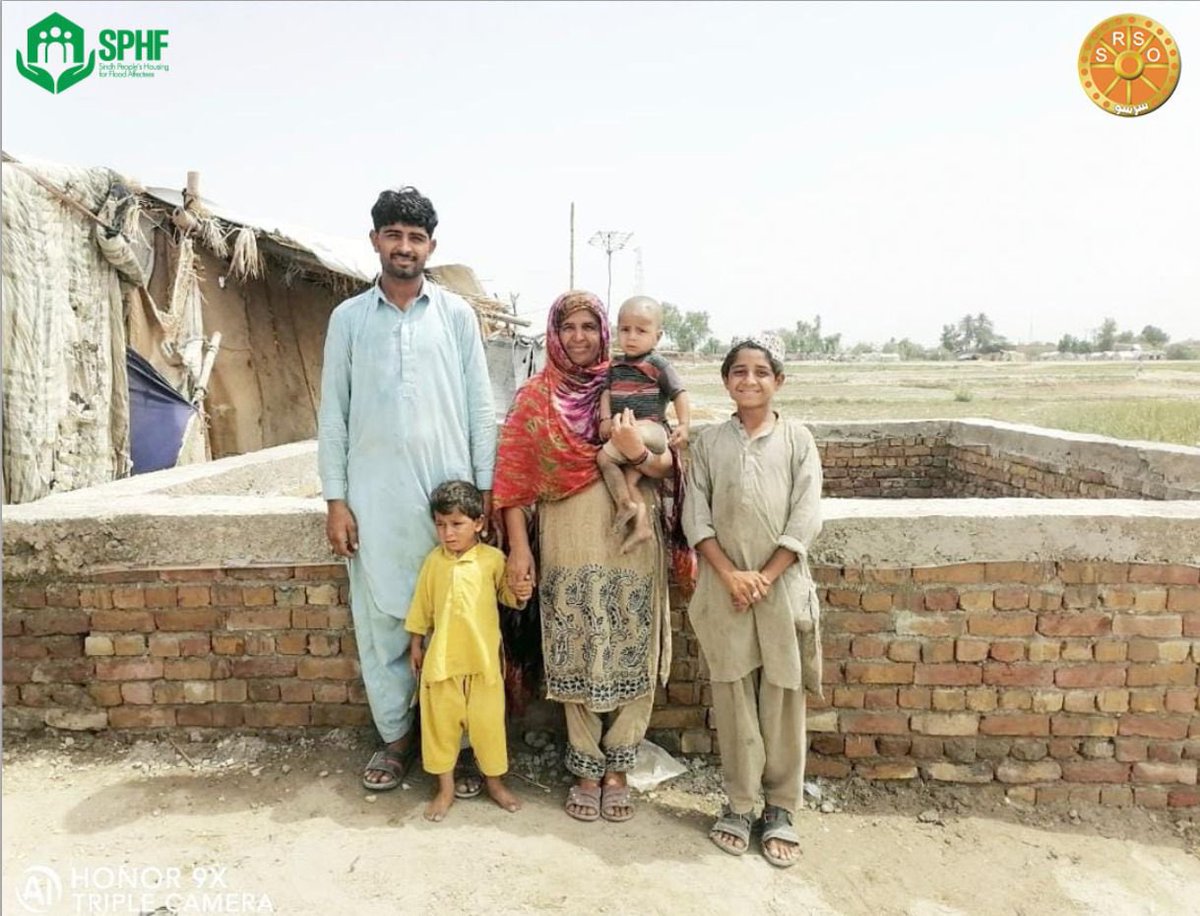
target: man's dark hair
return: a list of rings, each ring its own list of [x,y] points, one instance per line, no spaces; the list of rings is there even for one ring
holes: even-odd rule
[[[386,190],[381,193],[371,211],[374,229],[377,231],[383,227],[397,223],[410,226],[420,226],[432,237],[438,222],[437,214],[430,200],[413,187],[406,186],[395,190]]]
[[[753,340],[743,340],[732,347],[725,356],[721,366],[721,376],[723,380],[727,380],[738,353],[744,350],[753,349],[762,352],[767,359],[775,376],[781,376],[784,371],[784,364],[763,344]]]
[[[482,493],[468,481],[452,480],[439,485],[430,496],[431,514],[449,515],[457,511],[474,520],[484,518],[484,506]]]

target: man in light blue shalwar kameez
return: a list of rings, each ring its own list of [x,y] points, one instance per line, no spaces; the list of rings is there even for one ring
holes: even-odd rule
[[[409,637],[403,627],[422,561],[437,542],[427,500],[434,487],[452,478],[470,481],[483,492],[489,514],[496,439],[495,410],[476,313],[465,301],[424,278],[423,265],[436,246],[432,236],[438,220],[430,202],[411,187],[382,193],[371,213],[375,228],[370,237],[381,261],[382,275],[369,290],[340,304],[331,315],[325,345],[319,425],[319,472],[328,509],[327,532],[333,552],[349,559],[350,600],[364,683],[374,722],[387,747],[373,756],[362,778],[367,789],[389,789],[398,786],[414,753],[412,700],[416,685],[408,660]]]

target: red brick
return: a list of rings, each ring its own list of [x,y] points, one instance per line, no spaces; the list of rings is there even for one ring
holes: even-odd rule
[[[260,586],[258,587],[246,587],[242,589],[243,597],[242,604],[248,607],[265,606],[274,604],[274,591],[273,587],[267,586]]]
[[[174,658],[164,660],[163,677],[169,680],[186,680],[211,679],[216,675],[213,665],[216,660],[207,658]]]
[[[1179,664],[1169,664],[1129,665],[1126,684],[1131,687],[1156,686],[1160,685],[1181,687],[1195,685],[1197,677],[1197,665],[1189,662]]]
[[[242,586],[230,583],[212,584],[210,593],[212,604],[223,607],[238,607],[242,605]]]
[[[1030,609],[1036,611],[1056,611],[1063,608],[1063,594],[1057,591],[1045,590],[1030,591]]]
[[[211,592],[208,586],[189,585],[191,586],[177,586],[177,603],[179,607],[202,607],[211,605]]]
[[[841,779],[850,775],[852,765],[842,760],[833,759],[819,755],[813,755],[806,761],[806,771],[808,775],[817,777]]]
[[[1056,576],[1055,563],[1000,562],[986,563],[985,581],[992,582],[1016,582],[1028,584],[1034,584],[1046,581]]]
[[[1037,627],[1038,619],[1036,615],[1026,614],[1003,613],[986,615],[973,615],[967,618],[968,632],[974,636],[1001,637],[1028,637],[1033,635]]]
[[[957,609],[959,599],[957,590],[951,589],[930,589],[923,592],[923,605],[926,610],[933,611],[953,611]]]
[[[1196,585],[1200,580],[1200,567],[1183,565],[1149,564],[1132,564],[1129,569],[1129,581],[1139,583],[1179,585]]]
[[[31,636],[88,634],[92,628],[89,612],[81,609],[47,609],[23,615],[24,633]]]
[[[1066,584],[1094,584],[1098,583],[1113,584],[1127,581],[1129,568],[1126,564],[1059,562],[1059,578]]]
[[[981,683],[982,675],[982,670],[978,665],[966,664],[942,664],[938,665],[917,665],[914,672],[914,683],[918,685],[946,686],[977,685]]]
[[[245,702],[247,698],[247,681],[232,679],[214,681],[214,700],[218,703],[236,703]]]
[[[851,656],[855,658],[869,658],[876,659],[885,657],[887,649],[887,642],[880,638],[868,636],[861,636],[853,639],[851,647]]]
[[[158,571],[158,578],[165,582],[210,582],[222,578],[222,572],[218,569],[171,569]]]
[[[877,756],[876,738],[870,736],[862,735],[850,735],[845,738],[844,756],[851,759]]]
[[[823,623],[831,634],[844,633],[874,633],[887,632],[893,630],[892,616],[883,614],[843,612],[830,611],[822,615]]]
[[[851,687],[839,686],[834,688],[832,706],[839,708],[863,708],[865,701],[866,689],[862,687]]]
[[[907,687],[898,689],[897,702],[901,708],[910,709],[929,709],[931,704],[931,689],[922,687]]]
[[[294,576],[294,568],[290,566],[278,566],[276,567],[227,567],[223,569],[224,574],[230,578],[242,580],[272,581],[288,580]]]
[[[844,711],[839,714],[840,730],[848,734],[884,734],[899,735],[906,734],[909,729],[909,718],[907,714],[895,713]]]
[[[1043,613],[1038,616],[1037,631],[1043,635],[1060,637],[1083,636],[1107,636],[1112,630],[1112,618],[1105,614],[1053,614]]]
[[[80,598],[78,586],[64,584],[46,585],[45,592],[47,606],[59,608],[80,608]]]
[[[265,680],[252,680],[247,683],[248,698],[251,703],[275,703],[280,701],[280,682]]]
[[[80,606],[84,608],[101,609],[113,609],[111,589],[103,587],[80,587],[79,591],[80,601]]]
[[[840,589],[829,589],[826,598],[827,604],[834,607],[858,608],[861,604],[861,593],[852,590]]]
[[[239,727],[244,724],[243,705],[229,705],[215,705],[211,706],[213,726],[227,728]]]
[[[231,660],[231,668],[232,676],[236,678],[271,678],[294,677],[297,669],[295,658],[261,657]]]
[[[276,651],[283,655],[304,655],[308,649],[309,637],[302,633],[287,633],[279,636],[275,639]],[[336,653],[324,653],[326,654],[337,654]],[[336,637],[333,637],[334,641],[336,642]]]
[[[147,648],[146,637],[141,634],[120,634],[113,637],[114,651],[117,656],[132,656],[145,654]]]
[[[1177,615],[1165,615],[1143,616],[1120,614],[1113,619],[1113,635],[1125,637],[1138,636],[1156,638],[1176,638],[1182,636],[1182,618]]]
[[[163,660],[156,658],[119,659],[105,658],[100,658],[95,661],[95,675],[100,680],[125,681],[148,680],[161,678],[163,674]]]
[[[211,652],[211,638],[207,633],[185,636],[180,639],[179,643],[181,656],[198,656],[209,655]]]
[[[1048,736],[1050,732],[1049,716],[1045,715],[1014,713],[984,715],[979,728],[980,734],[992,736]]]
[[[1188,788],[1189,789],[1173,789],[1168,792],[1168,806],[1174,808],[1200,806],[1200,790]]]
[[[861,604],[864,611],[873,612],[881,612],[890,610],[893,606],[893,594],[890,592],[867,592],[862,595]]]
[[[287,681],[279,685],[281,701],[287,703],[311,703],[314,698],[313,684],[307,682]]]
[[[115,607],[133,609],[142,608],[146,606],[144,590],[139,587],[113,587],[112,592],[112,602]]]
[[[1200,613],[1195,613],[1191,614],[1186,614],[1182,615],[1183,627],[1183,635],[1189,637],[1200,637]]]
[[[258,632],[250,632],[245,635],[244,640],[245,654],[255,656],[272,655],[276,654],[276,640],[274,636]]]
[[[5,638],[19,636],[24,632],[23,619],[15,613],[11,612],[4,615],[3,620],[3,635]]]
[[[997,610],[1005,611],[1025,608],[1029,606],[1030,599],[1029,590],[1021,588],[997,588],[994,593],[994,605]]]
[[[1114,737],[1117,733],[1117,719],[1113,717],[1062,714],[1051,717],[1051,733],[1056,736],[1083,737]],[[1074,755],[1074,749],[1068,747],[1068,753]]]
[[[939,664],[954,661],[954,653],[955,641],[936,639],[927,641],[921,646],[921,661],[927,664]]]
[[[1200,589],[1168,588],[1167,609],[1173,611],[1200,611]]]
[[[176,713],[173,708],[154,706],[128,706],[114,707],[109,710],[109,721],[112,728],[119,728],[171,727],[177,724]]]
[[[960,662],[980,662],[987,658],[989,650],[989,644],[986,640],[960,639],[955,642],[955,659]]]
[[[1134,789],[1135,804],[1140,807],[1156,809],[1163,809],[1167,807],[1168,795],[1167,790],[1153,787],[1143,787],[1139,786]]]
[[[1133,782],[1156,783],[1179,783],[1185,785],[1197,785],[1197,763],[1191,762],[1174,764],[1147,762],[1137,762],[1133,766],[1132,778]]]
[[[864,705],[866,709],[893,709],[897,707],[897,691],[895,687],[870,689],[865,692]]]
[[[149,586],[143,589],[144,605],[148,608],[165,608],[177,606],[178,598],[176,588],[168,586]]]
[[[1116,785],[1107,785],[1101,787],[1101,804],[1105,806],[1120,807],[1130,807],[1133,803],[1133,792],[1129,787]]]
[[[307,705],[293,704],[280,704],[278,705],[249,705],[243,708],[245,725],[251,727],[296,727],[310,724],[310,710]]]
[[[330,625],[330,614],[328,608],[299,607],[292,610],[292,626],[298,629],[328,629]]]
[[[1050,686],[1053,681],[1054,669],[1047,665],[986,663],[982,669],[982,683],[993,686]]]
[[[1068,609],[1089,609],[1097,607],[1099,603],[1099,588],[1094,585],[1077,585],[1064,587],[1063,596],[1063,606]]]
[[[1110,760],[1089,760],[1087,761],[1063,761],[1062,766],[1062,779],[1071,782],[1098,783],[1123,783],[1128,781],[1132,764]]]
[[[91,614],[91,630],[101,632],[152,632],[155,628],[153,612],[145,611],[113,610],[93,610]]]
[[[330,634],[314,633],[307,636],[307,648],[310,655],[323,657],[335,655],[339,652],[340,641],[338,637]]]
[[[243,637],[239,635],[235,635],[213,634],[211,640],[212,652],[219,655],[240,655],[244,653],[245,641]]]
[[[1067,667],[1058,667],[1054,673],[1054,682],[1056,686],[1067,688],[1106,687],[1121,687],[1125,685],[1126,669],[1121,665],[1109,665],[1092,664]]]
[[[297,665],[297,676],[303,680],[316,679],[352,679],[359,676],[359,665],[356,659],[341,656],[332,658],[300,658]]]
[[[912,579],[916,582],[956,583],[977,583],[985,581],[985,565],[981,563],[968,563],[934,567],[920,567],[912,569]]]
[[[1179,688],[1166,690],[1165,708],[1168,712],[1183,713],[1189,713],[1197,710],[1197,690],[1193,688]]]
[[[177,657],[180,653],[180,641],[178,636],[154,633],[149,638],[149,651],[152,656],[159,657]]]
[[[294,566],[293,574],[296,579],[318,580],[323,579],[340,580],[345,578],[347,574],[345,565],[340,564],[328,564],[312,566]],[[825,567],[814,567],[814,576],[817,569],[825,569]]]
[[[218,611],[210,609],[181,609],[158,610],[154,614],[158,630],[169,631],[194,631],[211,630],[218,627],[220,622],[220,615]]]
[[[1163,717],[1126,714],[1120,717],[1118,733],[1123,736],[1135,736],[1171,740],[1178,740],[1188,737],[1189,717]]]
[[[372,723],[370,712],[367,708],[363,707],[343,705],[326,705],[320,704],[311,706],[311,725],[319,727],[353,727],[366,726]]]
[[[855,772],[860,776],[867,779],[878,780],[893,779],[902,780],[915,779],[920,775],[917,766],[907,761],[882,761],[875,763],[860,763],[855,766]]]
[[[315,701],[319,703],[332,704],[345,704],[348,699],[348,686],[344,683],[319,683],[311,685]]]
[[[970,612],[991,612],[994,608],[994,597],[992,591],[959,592],[959,606],[962,610]]]
[[[292,611],[287,608],[273,608],[257,610],[234,610],[229,613],[227,624],[228,630],[287,629],[291,627]]]
[[[1025,641],[1011,640],[1010,641],[996,642],[991,643],[989,653],[991,658],[1004,663],[1012,663],[1022,661],[1025,656]]]

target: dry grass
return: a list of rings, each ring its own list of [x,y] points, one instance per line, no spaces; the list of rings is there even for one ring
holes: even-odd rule
[[[787,379],[776,398],[780,409],[811,420],[918,419],[980,417],[1110,436],[1200,446],[1200,362],[1158,362],[1154,363],[929,363],[891,364],[796,363],[787,365]],[[692,397],[694,415],[700,420],[724,416],[730,403],[719,378],[719,363],[678,363]]]

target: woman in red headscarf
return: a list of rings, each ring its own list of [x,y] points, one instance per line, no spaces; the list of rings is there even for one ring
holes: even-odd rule
[[[609,327],[603,303],[591,293],[573,290],[557,298],[550,311],[546,332],[547,365],[519,390],[500,434],[493,494],[495,505],[503,514],[510,554],[507,571],[511,583],[530,581],[538,588],[547,697],[564,705],[568,736],[567,769],[578,778],[566,801],[566,813],[580,820],[626,820],[633,816],[626,779],[649,723],[657,681],[665,682],[671,659],[666,556],[661,525],[656,522],[654,538],[622,555],[622,532],[613,530],[614,509],[594,460],[600,446],[598,405],[608,379]],[[637,462],[645,450],[631,412],[613,417],[612,441],[630,461]],[[540,569],[535,569],[525,509],[536,506]],[[657,499],[655,481],[643,482],[648,507]]]

